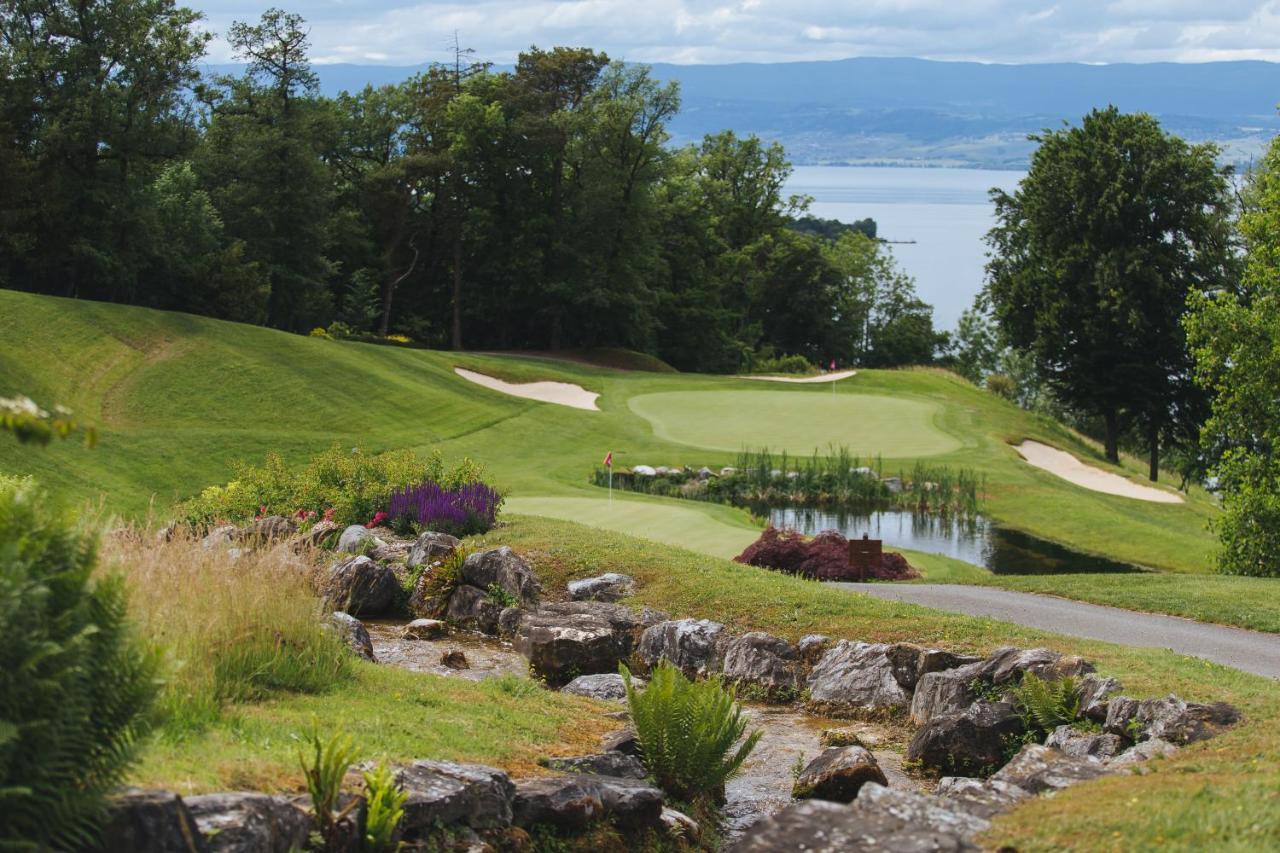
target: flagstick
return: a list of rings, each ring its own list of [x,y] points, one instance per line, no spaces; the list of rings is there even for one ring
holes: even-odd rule
[[[609,473],[608,481],[609,485],[609,506],[611,510],[612,504],[612,466],[610,465],[608,469]]]

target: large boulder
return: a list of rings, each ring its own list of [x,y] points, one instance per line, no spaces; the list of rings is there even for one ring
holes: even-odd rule
[[[371,662],[376,662],[374,651],[370,635],[362,622],[349,614],[341,611],[336,611],[330,615],[330,623],[353,651],[362,658]]]
[[[845,803],[853,801],[862,787],[869,782],[887,787],[888,783],[873,754],[860,745],[829,747],[806,766],[796,778],[793,788],[793,796],[799,799],[819,799]]]
[[[799,653],[795,646],[785,640],[760,632],[750,632],[729,642],[724,650],[723,673],[726,679],[762,689],[771,697],[783,700],[793,699],[799,687],[798,667],[799,663]]]
[[[1112,758],[1124,750],[1126,744],[1124,739],[1116,734],[1104,732],[1086,732],[1069,725],[1063,725],[1056,728],[1045,741],[1045,746],[1058,749],[1070,757],[1092,757],[1100,759]]]
[[[423,640],[433,640],[443,637],[447,632],[448,628],[447,623],[440,620],[420,618],[411,621],[404,626],[403,634],[406,639]]]
[[[1111,768],[1123,768],[1144,763],[1154,758],[1161,758],[1171,756],[1177,751],[1178,747],[1173,744],[1158,738],[1152,738],[1136,744],[1123,752],[1108,763]]]
[[[325,599],[333,609],[343,611],[355,616],[376,616],[385,614],[394,608],[402,593],[393,571],[388,567],[375,562],[366,556],[356,556],[344,559],[330,567],[324,589]]]
[[[296,535],[293,541],[293,547],[296,552],[308,548],[318,548],[322,546],[326,539],[340,531],[340,526],[334,522],[322,519],[317,521],[308,528]]]
[[[1139,705],[1135,716],[1142,740],[1157,739],[1181,745],[1212,738],[1240,720],[1239,710],[1225,703],[1206,704],[1188,703],[1172,694],[1165,698],[1143,700]]]
[[[808,679],[811,704],[832,713],[849,712],[877,712],[905,708],[911,697],[898,681],[893,660],[889,656],[891,646],[884,644],[871,644],[841,640],[827,651],[813,668]]]
[[[361,554],[371,551],[386,544],[383,540],[379,538],[370,530],[359,524],[345,527],[339,537],[335,550],[342,553]]]
[[[952,775],[984,775],[998,768],[1002,763],[1009,738],[1020,736],[1025,729],[1024,723],[1012,705],[1005,703],[976,702],[965,710],[932,718],[915,733],[908,746],[906,756],[908,760],[919,762],[922,767]]]
[[[945,777],[940,779],[937,788],[937,795],[959,810],[983,819],[987,819],[1004,812],[1033,796],[1029,791],[1007,782],[969,777]]]
[[[577,774],[563,777],[547,777],[517,781],[514,805],[515,822],[521,826],[548,825],[561,829],[582,829],[599,820],[607,819],[621,828],[655,827],[659,825],[663,806],[663,794],[659,789],[638,780],[592,775]]]
[[[463,629],[472,630],[492,635],[497,633],[499,621],[503,606],[494,600],[486,590],[464,584],[457,587],[450,596],[445,615],[449,622]]]
[[[1001,647],[985,660],[979,672],[979,678],[987,684],[997,686],[1012,686],[1020,682],[1025,673],[1031,672],[1045,679],[1052,680],[1068,676],[1079,677],[1095,671],[1093,665],[1079,657],[1067,656],[1046,648],[1021,649],[1013,647]]]
[[[433,567],[427,566],[419,574],[409,598],[408,605],[410,613],[419,618],[439,619],[445,615],[448,607],[448,596],[440,594],[435,584],[432,574]]]
[[[662,622],[647,628],[641,636],[636,655],[645,665],[652,667],[665,658],[691,678],[708,675],[720,669],[726,637],[723,625],[706,619],[682,619]]]
[[[515,787],[505,772],[490,767],[431,760],[419,760],[395,769],[395,779],[408,793],[400,828],[407,839],[425,834],[437,827],[464,824],[476,829],[494,829],[508,826],[512,822]]]
[[[917,726],[922,726],[933,718],[962,711],[974,702],[977,697],[974,685],[978,684],[982,663],[972,663],[955,668],[924,673],[919,679],[915,687],[910,706],[910,721]]]
[[[622,701],[626,699],[625,683],[623,677],[617,672],[578,676],[560,689],[561,692],[606,701]],[[643,683],[639,678],[633,676],[633,682],[639,684]]]
[[[471,554],[464,562],[461,571],[461,579],[463,583],[485,590],[495,587],[499,588],[519,606],[527,608],[536,606],[540,592],[539,584],[530,566],[507,545],[499,548]]]
[[[261,547],[290,538],[297,532],[297,525],[293,520],[279,515],[273,515],[258,518],[236,531],[233,537],[235,541],[250,547]]]
[[[641,634],[646,628],[663,620],[653,611],[646,609],[639,615],[626,606],[614,603],[590,601],[570,601],[546,604],[539,608],[538,613],[549,616],[587,615],[606,620],[612,627],[618,640],[623,645],[628,655],[633,650]]]
[[[606,573],[598,576],[569,582],[568,591],[572,600],[590,600],[612,602],[631,594],[634,589],[634,580],[629,576],[617,573]]]
[[[572,613],[543,611],[523,615],[515,632],[513,644],[516,650],[527,658],[533,671],[553,687],[567,684],[581,675],[617,672],[618,665],[627,655],[628,649],[609,620],[600,615],[587,612]]]
[[[256,793],[221,793],[186,798],[186,803],[211,853],[288,853],[292,850],[305,848],[313,823],[311,815],[290,798]]]
[[[111,798],[102,828],[98,848],[105,853],[128,851],[132,853],[169,853],[176,850],[203,853],[209,850],[189,809],[181,797],[171,792],[129,788]]]
[[[460,544],[460,540],[448,534],[428,531],[419,535],[412,545],[408,552],[406,564],[409,568],[414,568],[432,563],[438,560],[442,560],[452,554]]]
[[[1089,781],[1107,773],[1105,765],[1098,759],[1090,756],[1073,756],[1055,748],[1038,744],[1027,744],[1003,767],[991,777],[991,781],[1011,784],[1035,794],[1060,790],[1083,781]]]
[[[638,757],[614,751],[590,755],[547,759],[545,764],[549,768],[569,773],[606,776],[629,779],[644,779],[647,774],[645,767]]]

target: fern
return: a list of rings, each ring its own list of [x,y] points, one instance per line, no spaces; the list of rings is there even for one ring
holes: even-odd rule
[[[624,679],[629,707],[645,767],[660,787],[673,797],[688,802],[721,795],[726,782],[737,773],[760,739],[761,731],[756,731],[745,737],[746,721],[731,689],[726,687],[718,676],[698,683],[690,680],[677,668],[664,659],[653,670],[649,684],[642,694],[634,688],[630,671],[623,664],[620,668]]]
[[[343,780],[355,758],[355,751],[350,737],[336,733],[327,741],[322,741],[318,731],[313,731],[306,740],[313,754],[311,761],[300,750],[299,759],[313,806],[314,817],[318,831],[327,844],[336,838],[338,826],[358,801],[354,799],[343,811],[336,812]]]
[[[404,815],[404,805],[409,794],[396,782],[393,772],[384,760],[375,770],[363,772],[367,805],[365,835],[363,850],[367,853],[396,853],[402,846],[397,837],[398,826]]]
[[[1019,685],[1012,690],[1016,705],[1028,727],[1046,735],[1059,726],[1071,724],[1080,719],[1081,691],[1076,679],[1069,677],[1053,680],[1042,679],[1033,672],[1027,672]]]

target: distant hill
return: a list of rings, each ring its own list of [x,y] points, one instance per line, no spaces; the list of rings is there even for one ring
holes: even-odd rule
[[[682,84],[683,109],[671,128],[676,144],[698,140],[706,133],[728,128],[784,143],[796,163],[939,165],[1023,168],[1033,147],[1025,135],[1078,118],[1093,107],[1114,104],[1127,111],[1147,111],[1159,117],[1168,129],[1195,141],[1219,141],[1231,162],[1248,163],[1280,129],[1276,106],[1280,99],[1280,64],[1254,61],[1189,64],[1166,63],[1098,65],[1068,64],[1003,65],[888,58],[858,58],[845,60],[767,64],[682,65],[654,64],[656,75]],[[426,66],[325,65],[317,67],[325,93],[399,81]]]

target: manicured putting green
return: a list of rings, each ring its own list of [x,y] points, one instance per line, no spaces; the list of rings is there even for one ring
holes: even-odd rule
[[[941,410],[937,405],[921,400],[862,394],[833,394],[823,391],[682,391],[640,395],[629,400],[630,409],[650,422],[657,436],[672,442],[708,449],[730,451],[761,447],[803,455],[838,444],[863,457],[879,455],[889,458],[920,457],[945,453],[960,447],[962,443],[935,425]]]

